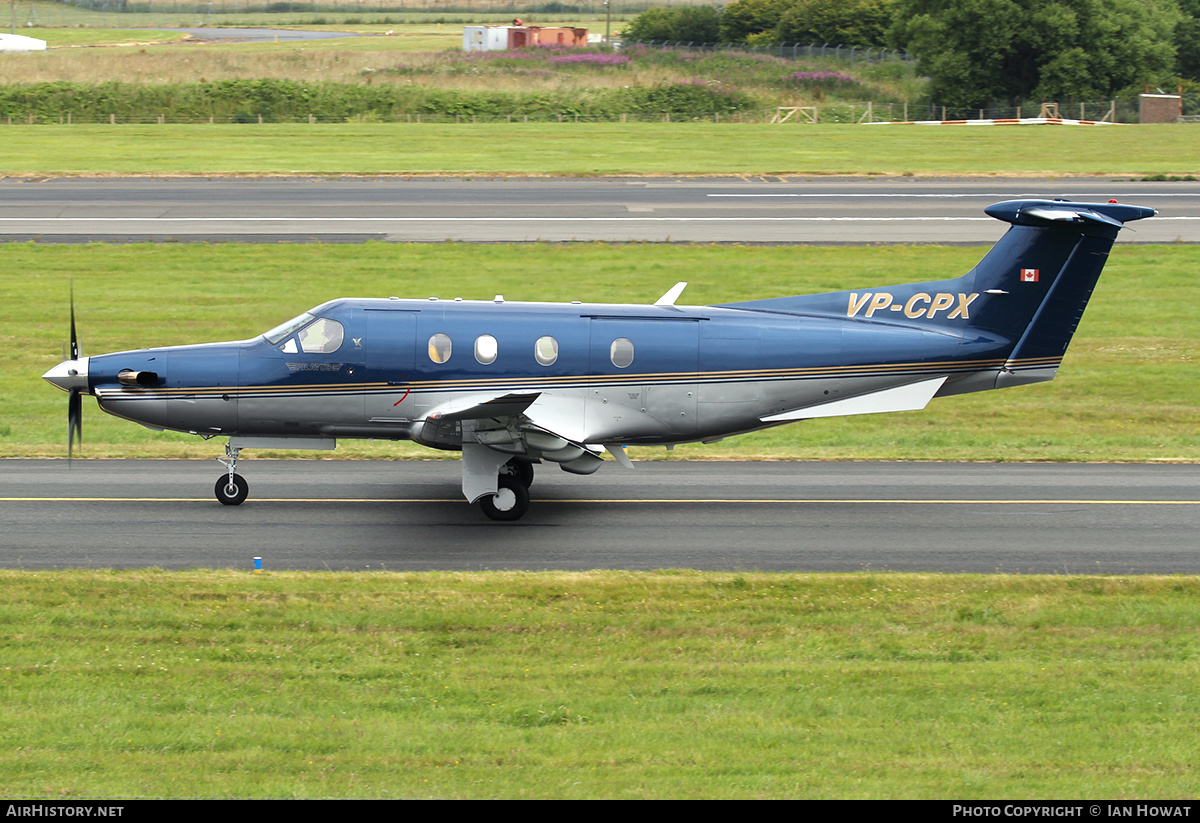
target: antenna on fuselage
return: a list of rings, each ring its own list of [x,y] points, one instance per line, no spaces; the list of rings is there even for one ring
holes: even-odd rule
[[[656,306],[663,307],[673,307],[676,301],[688,284],[685,280],[677,283],[653,304]]]

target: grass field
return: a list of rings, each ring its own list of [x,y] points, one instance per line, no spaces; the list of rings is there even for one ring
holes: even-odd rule
[[[778,798],[1179,798],[1196,796],[1195,730],[1200,718],[1200,583],[1194,579],[903,575],[791,575],[603,572],[451,574],[74,572],[0,572],[0,619],[6,639],[0,691],[0,795],[69,798],[76,797]]]
[[[0,172],[6,175],[403,174],[602,176],[607,175],[752,175],[1075,176],[1183,175],[1200,173],[1200,143],[1187,125],[1076,128],[1039,126],[983,128],[966,133],[952,128],[770,125],[725,123],[379,124],[335,125],[0,126],[4,147],[0,155]]]
[[[983,253],[979,248],[911,247],[763,247],[578,244],[528,246],[374,243],[362,245],[0,245],[0,270],[26,274],[0,279],[0,341],[8,356],[0,380],[0,456],[64,455],[66,396],[41,380],[39,375],[59,361],[68,326],[68,283],[74,279],[78,323],[84,354],[154,346],[252,337],[321,302],[339,296],[388,296],[487,299],[499,292],[511,300],[652,301],[678,280],[691,281],[683,303],[703,304],[917,281],[967,271]],[[1200,392],[1194,373],[1200,343],[1194,331],[1194,307],[1200,304],[1200,248],[1192,246],[1117,247],[1058,376],[1053,383],[936,400],[923,412],[817,420],[675,451],[632,449],[635,459],[806,459],[1129,460],[1200,460],[1200,439],[1195,424]],[[212,456],[219,447],[186,435],[160,434],[98,412],[92,399],[85,399],[84,456]],[[344,441],[333,455],[383,458],[440,455],[416,446]]]

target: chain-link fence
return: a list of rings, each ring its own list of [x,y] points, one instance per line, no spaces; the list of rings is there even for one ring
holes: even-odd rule
[[[1182,94],[1181,108],[1182,120],[1185,122],[1200,122],[1200,92],[1191,92]]]
[[[1020,105],[965,109],[925,104],[918,105],[900,102],[863,102],[780,108],[771,119],[775,122],[796,123],[842,123],[939,122],[962,123],[1004,121],[1038,118],[1120,123],[1138,123],[1138,104],[1113,100],[1078,103],[1028,103]]]
[[[690,113],[634,111],[623,113],[586,114],[540,110],[527,113],[493,114],[446,114],[392,110],[372,110],[350,116],[322,114],[288,114],[269,110],[263,113],[250,105],[234,114],[218,115],[178,111],[133,115],[105,112],[97,108],[55,111],[42,107],[36,111],[13,111],[0,115],[0,125],[162,124],[271,123],[309,124],[352,123],[468,124],[477,123],[642,123],[646,122],[667,123],[707,122],[721,124],[778,123],[785,127],[795,124],[850,124],[919,122],[923,120],[942,121],[940,107],[932,117],[928,106],[906,108],[903,103],[860,102],[804,107],[759,109],[698,116]],[[973,121],[1010,120],[1014,110],[998,110],[999,116],[970,117],[944,119],[969,125]],[[1115,123],[1137,122],[1136,107],[1117,107],[1117,112],[1131,112],[1133,116]],[[1094,103],[1097,111],[1112,104]],[[1036,111],[1020,113],[1027,117],[1037,117]]]
[[[1062,119],[1122,123],[1137,123],[1139,116],[1137,100],[1133,99],[1080,102],[1059,102],[1027,101],[1012,105],[999,105],[980,108],[949,107],[931,104],[905,107],[907,115],[898,119],[920,121],[948,121],[1001,120],[1039,118]]]

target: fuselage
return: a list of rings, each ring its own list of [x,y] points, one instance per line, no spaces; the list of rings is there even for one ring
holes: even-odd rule
[[[152,349],[94,356],[88,364],[88,388],[107,412],[159,428],[213,435],[270,435],[417,439],[434,446],[456,448],[455,431],[415,425],[448,404],[510,392],[540,393],[530,410],[553,415],[558,433],[580,443],[651,444],[710,439],[762,427],[764,416],[946,375],[945,394],[963,380],[993,384],[1010,340],[859,319],[731,308],[426,300],[339,299],[313,309],[309,315],[327,322],[317,343],[297,332],[234,342]],[[149,372],[157,378],[154,385],[123,385],[118,376],[122,371]]]

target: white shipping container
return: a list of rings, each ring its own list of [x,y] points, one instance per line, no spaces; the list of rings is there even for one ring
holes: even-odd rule
[[[506,50],[508,46],[508,26],[466,26],[463,32],[463,51],[485,51]]]

